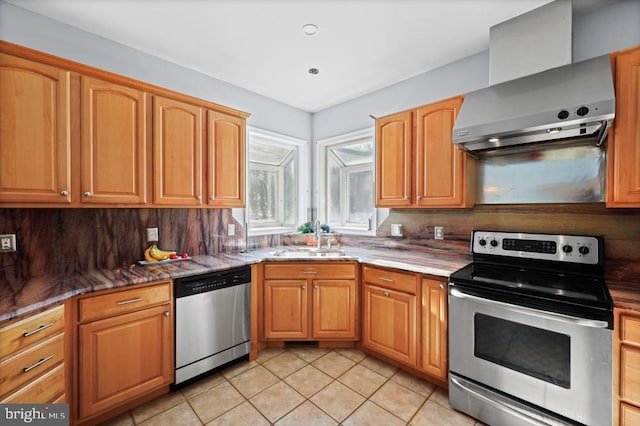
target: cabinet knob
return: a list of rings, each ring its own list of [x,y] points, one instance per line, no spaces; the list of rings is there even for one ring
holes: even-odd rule
[[[209,200],[214,201],[215,199],[215,197],[211,196],[210,195]]]
[[[420,201],[422,197],[418,195],[417,197],[416,195],[416,200],[419,201]]]
[[[91,192],[87,191],[86,193],[85,191],[83,195],[87,197],[91,196]]]
[[[66,190],[62,190],[61,192],[60,190],[60,195],[62,196],[66,196],[68,195],[68,191]]]
[[[384,293],[385,298],[386,297],[390,296],[389,295],[389,294],[386,290]]]
[[[314,289],[318,289],[318,285],[314,285],[313,289],[314,287]]]
[[[306,290],[306,285],[302,285],[301,288],[302,290]]]
[[[408,200],[410,198],[408,196],[404,196],[404,200]]]
[[[196,198],[197,200],[201,200],[202,199],[201,195],[197,195]]]
[[[446,288],[445,287],[443,283],[442,283],[438,286],[442,289]]]
[[[170,313],[169,311],[165,311],[164,314],[165,317],[170,317]]]

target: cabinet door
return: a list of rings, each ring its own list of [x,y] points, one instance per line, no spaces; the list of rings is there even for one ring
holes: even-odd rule
[[[412,115],[411,110],[378,119],[376,123],[376,207],[405,207],[412,205],[412,176],[413,172],[411,163],[412,153]]]
[[[245,167],[245,120],[215,111],[207,111],[207,148],[208,156],[207,167],[208,205],[218,207],[244,207]]]
[[[173,381],[173,320],[169,315],[171,308],[169,304],[79,325],[79,417],[83,419],[106,410],[168,384]]]
[[[0,54],[0,203],[21,203],[66,204],[71,202],[70,136],[70,73],[54,67],[4,54]]]
[[[307,280],[264,280],[264,328],[265,338],[278,339],[302,339],[309,337],[308,328],[308,311]]]
[[[363,345],[382,354],[401,362],[413,366],[417,366],[416,303],[416,297],[408,294],[365,284],[364,289],[364,298],[363,315],[364,326]]]
[[[146,204],[147,168],[147,144],[146,97],[145,92],[89,77],[82,76],[81,116],[82,138],[81,150],[82,162],[82,203],[90,204],[113,203]]]
[[[619,53],[616,60],[616,114],[613,131],[608,143],[608,180],[607,207],[640,207],[640,121],[637,117],[640,117],[640,47]]]
[[[172,99],[155,96],[154,101],[153,147],[154,167],[154,205],[201,206],[203,178],[202,170],[203,128],[203,115],[202,108]]]
[[[315,339],[330,338],[341,339],[355,339],[356,335],[356,285],[355,280],[313,280],[313,306],[312,337]]]
[[[422,298],[422,331],[424,338],[422,356],[422,369],[433,376],[446,381],[448,376],[447,363],[447,295],[446,284],[436,281],[427,279],[423,279]]]
[[[418,108],[416,116],[416,144],[415,148],[416,158],[416,205],[426,207],[469,207],[473,205],[473,200],[468,200],[467,187],[467,162],[473,162],[461,151],[456,149],[452,141],[452,131],[454,122],[462,102],[462,97],[457,97]]]

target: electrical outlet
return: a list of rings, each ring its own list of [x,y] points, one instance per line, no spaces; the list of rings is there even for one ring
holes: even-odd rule
[[[235,224],[228,224],[228,236],[235,236]]]
[[[158,242],[159,240],[159,234],[157,226],[156,228],[148,228],[146,229],[147,235],[147,241],[150,242]]]
[[[397,237],[401,237],[403,236],[402,229],[402,224],[391,224],[391,236]]]
[[[444,228],[440,226],[435,226],[434,229],[434,238],[439,240],[443,240],[444,238]]]
[[[0,236],[0,253],[7,253],[16,251],[16,234],[4,234]]]

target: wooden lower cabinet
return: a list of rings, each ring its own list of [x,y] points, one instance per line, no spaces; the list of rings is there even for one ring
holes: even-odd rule
[[[264,338],[276,340],[355,340],[357,336],[357,306],[356,264],[351,262],[332,264],[316,262],[265,263],[265,276],[263,289],[264,307]]]
[[[66,402],[67,388],[67,363],[66,354],[67,350],[65,328],[65,312],[64,305],[59,305],[36,314],[10,322],[0,327],[0,404],[17,403],[45,403]]]
[[[81,422],[114,409],[123,404],[169,385],[173,381],[174,367],[172,282],[164,282],[159,284],[136,289],[136,297],[131,299],[131,290],[88,297],[79,300],[79,305],[104,306],[103,312],[110,312],[109,306],[102,302],[106,300],[121,312],[109,316],[102,315],[98,312],[92,312],[101,319],[78,323],[78,417]],[[158,300],[158,293],[167,295],[166,300]]]
[[[363,266],[363,332],[362,345],[367,348],[412,367],[418,367],[418,310],[417,299],[418,290],[416,274],[408,273],[369,266]]]
[[[624,426],[640,425],[640,312],[622,309],[614,309],[614,399],[614,424]]]
[[[448,374],[447,318],[447,284],[439,281],[423,278],[422,281],[422,332],[423,340],[421,362],[421,369],[433,376],[447,382]]]

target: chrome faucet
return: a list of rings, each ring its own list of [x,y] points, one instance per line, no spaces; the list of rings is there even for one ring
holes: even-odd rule
[[[318,218],[315,222],[315,237],[317,241],[317,249],[321,249],[321,235],[320,222]]]

